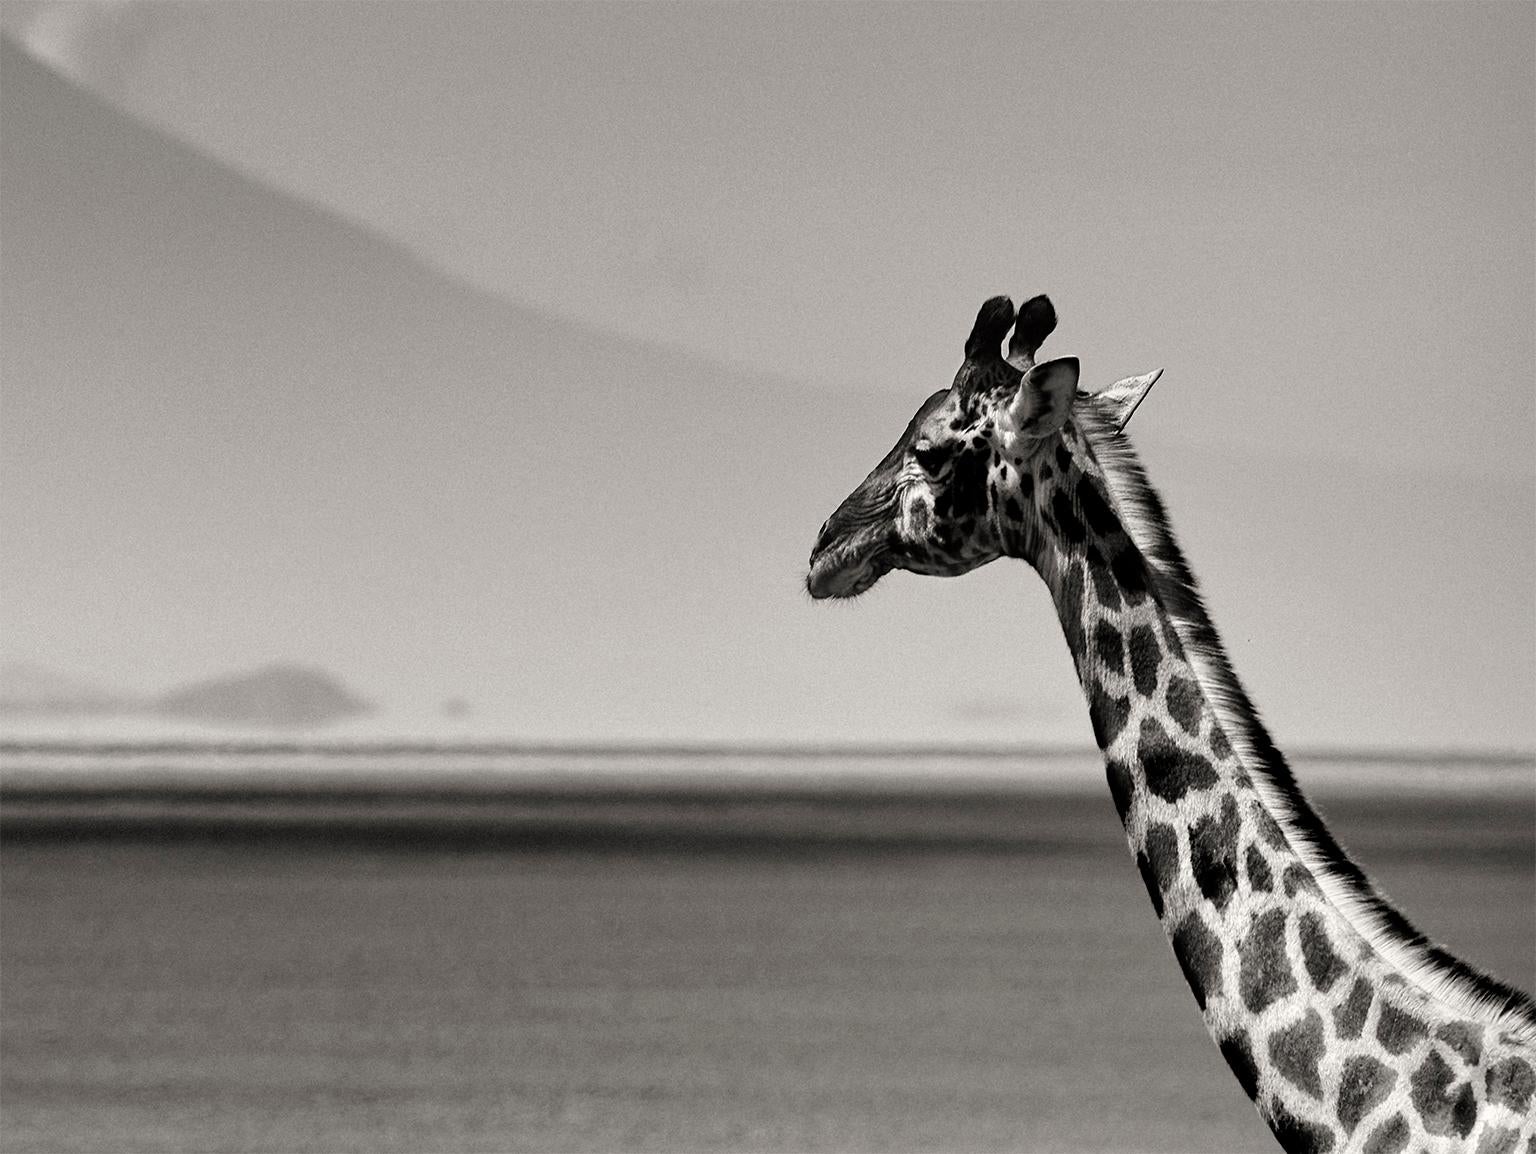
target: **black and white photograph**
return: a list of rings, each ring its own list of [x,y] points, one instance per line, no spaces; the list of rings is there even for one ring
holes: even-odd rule
[[[21,1154],[1536,1154],[1536,5],[1526,0],[957,0],[0,0],[0,1153]]]

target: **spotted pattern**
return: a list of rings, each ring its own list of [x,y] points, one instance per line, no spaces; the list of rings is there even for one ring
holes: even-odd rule
[[[1277,1071],[1291,1083],[1301,1089],[1312,1098],[1322,1100],[1323,1090],[1318,1066],[1324,1054],[1325,1032],[1323,1020],[1316,1010],[1309,1010],[1301,1020],[1274,1033],[1270,1038],[1268,1049],[1269,1055]]]
[[[1475,1150],[1475,1154],[1514,1154],[1518,1147],[1520,1138],[1519,1132],[1512,1128],[1495,1127],[1491,1126],[1483,1134]],[[1527,1150],[1529,1154],[1536,1154],[1536,1139],[1533,1139]]]
[[[1210,735],[1210,746],[1212,754],[1218,761],[1225,761],[1233,756],[1233,751],[1225,732],[1219,727],[1214,727]]]
[[[1096,685],[1090,695],[1089,713],[1096,739],[1102,748],[1107,748],[1116,741],[1130,717],[1130,703],[1127,697],[1113,695]]]
[[[1127,821],[1130,805],[1134,797],[1135,789],[1131,768],[1123,762],[1112,758],[1106,760],[1106,775],[1112,799],[1123,824]]]
[[[1113,511],[1082,471],[1082,454],[1056,454],[1052,463],[1060,478],[1048,517],[1067,556],[1059,565],[1058,608],[1085,687],[1096,738],[1105,752],[1110,794],[1132,844],[1135,864],[1199,1009],[1228,1023],[1212,1033],[1240,1088],[1259,1106],[1284,1150],[1403,1152],[1416,1136],[1465,1138],[1478,1121],[1479,1102],[1468,1073],[1458,1073],[1428,1044],[1432,1033],[1446,1054],[1473,1068],[1482,1056],[1481,1031],[1472,1024],[1433,1020],[1409,996],[1377,997],[1387,973],[1373,980],[1321,896],[1320,886],[1254,791],[1186,659],[1177,632],[1149,600],[1145,561],[1119,532]],[[1520,1111],[1536,1096],[1536,1073],[1524,1063],[1487,1069],[1486,1100]],[[1490,1151],[1504,1141],[1490,1123]],[[1330,1062],[1334,1046],[1350,1047]],[[1231,1025],[1234,1006],[1243,1025]]]
[[[1095,549],[1090,548],[1087,557],[1098,604],[1107,612],[1118,612],[1123,604],[1118,583]]]
[[[1204,1010],[1209,992],[1220,985],[1223,946],[1198,913],[1190,913],[1175,929],[1171,938],[1173,950],[1199,1007]]]
[[[1531,1063],[1520,1057],[1510,1057],[1491,1066],[1487,1071],[1486,1080],[1487,1096],[1489,1101],[1507,1106],[1517,1113],[1523,1114],[1530,1110],[1533,1097],[1536,1093],[1536,1072]]]
[[[1286,953],[1285,933],[1286,915],[1284,909],[1275,909],[1262,914],[1255,920],[1239,946],[1239,994],[1250,1013],[1258,1014],[1276,1001],[1293,993],[1297,987]]]
[[[1536,1138],[1522,1148],[1520,1122],[1536,1101],[1536,1071],[1528,1044],[1452,1016],[1395,973],[1332,906],[1254,786],[1249,769],[1286,780],[1289,772],[1258,724],[1226,732],[1188,652],[1221,653],[1177,548],[1153,537],[1145,554],[1122,526],[1098,457],[1103,442],[1090,438],[1068,393],[1046,394],[1023,374],[1056,318],[1042,297],[1026,305],[1030,320],[1015,331],[1009,364],[998,353],[1015,313],[1005,297],[983,305],[952,388],[929,398],[888,458],[825,526],[818,549],[869,520],[912,473],[918,436],[928,439],[921,467],[934,481],[907,506],[911,524],[868,563],[880,573],[893,566],[929,573],[957,573],[1005,553],[1027,557],[1046,578],[1087,698],[1095,738],[1104,751],[1108,787],[1156,916],[1164,925],[1175,957],[1234,1077],[1287,1150],[1391,1153],[1461,1141],[1485,1154],[1536,1154]],[[1149,518],[1161,520],[1160,501],[1148,487],[1137,490]],[[1239,733],[1244,754],[1241,763],[1231,738]]]
[[[1124,639],[1119,631],[1107,622],[1101,621],[1095,626],[1094,633],[1095,653],[1099,666],[1107,672],[1120,673],[1124,670],[1125,652]]]
[[[1305,967],[1314,987],[1321,992],[1327,992],[1344,973],[1347,968],[1343,960],[1333,949],[1321,919],[1317,913],[1308,912],[1302,915],[1298,922],[1300,946]]]
[[[1244,1092],[1251,1100],[1256,1098],[1259,1072],[1252,1053],[1247,1032],[1240,1029],[1233,1034],[1221,1039],[1218,1045],[1221,1053],[1235,1076]]]
[[[1162,823],[1151,823],[1146,830],[1143,852],[1147,859],[1160,894],[1171,892],[1181,867],[1178,833],[1172,826]]]
[[[1362,976],[1356,979],[1346,1000],[1334,1008],[1333,1017],[1336,1033],[1342,1040],[1354,1040],[1361,1036],[1374,999],[1374,992],[1368,980]]]
[[[1428,1033],[1427,1023],[1422,1019],[1390,1002],[1384,1001],[1379,1012],[1376,1029],[1376,1039],[1388,1054],[1399,1055],[1416,1046]]]
[[[1149,717],[1141,722],[1138,750],[1148,789],[1164,801],[1176,802],[1192,790],[1202,791],[1212,788],[1220,780],[1212,764],[1201,755],[1186,750],[1176,743],[1158,721]]]
[[[1437,1028],[1434,1037],[1444,1043],[1467,1064],[1474,1065],[1479,1063],[1482,1053],[1482,1030],[1470,1022],[1455,1021],[1445,1023]]]
[[[1396,1154],[1406,1148],[1411,1136],[1411,1132],[1407,1122],[1401,1115],[1397,1114],[1388,1119],[1372,1132],[1362,1147],[1362,1154]]]
[[[1247,848],[1244,862],[1250,889],[1256,893],[1269,893],[1273,888],[1273,880],[1269,866],[1262,853],[1256,845],[1250,844]]]
[[[1270,1109],[1270,1123],[1272,1131],[1283,1149],[1289,1154],[1329,1154],[1336,1146],[1336,1138],[1331,1131],[1318,1124],[1304,1120],[1292,1114],[1279,1099],[1273,1099]]]
[[[1431,1049],[1424,1061],[1412,1075],[1410,1100],[1428,1134],[1440,1136],[1454,1135],[1460,1138],[1468,1137],[1476,1118],[1476,1103],[1474,1090],[1470,1082],[1456,1082],[1454,1072],[1437,1051]]]
[[[1192,872],[1199,889],[1218,911],[1224,908],[1238,888],[1237,856],[1239,832],[1238,804],[1234,796],[1228,793],[1223,799],[1219,816],[1207,816],[1200,819],[1192,826],[1189,833]]]
[[[1396,1072],[1370,1055],[1356,1055],[1345,1061],[1340,1077],[1337,1101],[1337,1116],[1346,1134],[1352,1134],[1365,1116],[1385,1100],[1397,1081]]]
[[[1166,696],[1166,704],[1169,715],[1187,734],[1193,736],[1199,733],[1203,703],[1197,684],[1190,678],[1175,676],[1170,678]]]
[[[1137,626],[1130,631],[1129,648],[1134,683],[1138,694],[1144,698],[1151,698],[1156,692],[1162,653],[1156,633],[1149,626]]]
[[[1294,862],[1287,866],[1282,876],[1282,887],[1287,897],[1294,897],[1298,891],[1305,889],[1317,890],[1316,881],[1311,872],[1299,862]]]

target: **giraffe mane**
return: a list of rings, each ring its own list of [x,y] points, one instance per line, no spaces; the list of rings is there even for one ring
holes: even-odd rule
[[[1113,420],[1087,397],[1073,412],[1104,472],[1109,493],[1124,528],[1145,560],[1154,595],[1168,612],[1202,689],[1261,799],[1330,902],[1379,954],[1432,996],[1461,1013],[1536,1041],[1536,1005],[1528,995],[1452,955],[1415,928],[1351,859],[1304,796],[1286,760],[1273,741],[1231,665],[1218,634],[1205,609],[1196,580],[1169,525],[1162,500],[1148,480],[1128,437],[1116,431]]]

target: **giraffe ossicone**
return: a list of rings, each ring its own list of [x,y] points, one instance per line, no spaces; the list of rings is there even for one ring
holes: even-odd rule
[[[1004,556],[1028,561],[1048,585],[1081,682],[1113,798],[1141,877],[1209,1031],[1241,1086],[1285,1149],[1317,1152],[1455,1150],[1536,1154],[1536,1007],[1529,997],[1435,947],[1380,895],[1310,807],[1232,670],[1165,513],[1122,430],[1160,373],[1127,378],[1096,394],[1079,393],[1076,359],[1035,362],[1035,352],[1057,323],[1051,302],[1041,295],[1016,312],[1008,297],[994,297],[982,305],[953,383],[924,401],[897,443],[823,525],[811,557],[806,587],[814,599],[858,597],[893,569],[952,577]]]

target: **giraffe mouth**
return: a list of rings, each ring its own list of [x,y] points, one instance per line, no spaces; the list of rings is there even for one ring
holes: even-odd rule
[[[807,591],[813,599],[848,599],[864,593],[894,567],[886,551],[878,547],[855,548],[834,546],[817,551],[812,557],[806,580]]]

